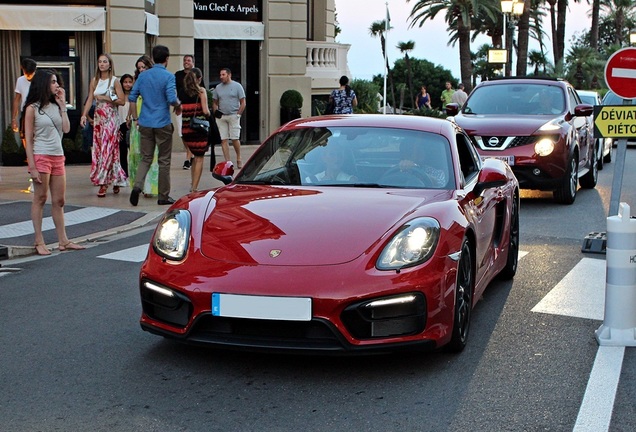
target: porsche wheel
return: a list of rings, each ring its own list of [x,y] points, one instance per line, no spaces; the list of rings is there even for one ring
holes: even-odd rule
[[[519,198],[517,194],[514,194],[510,218],[510,230],[508,252],[506,264],[505,266],[499,274],[499,278],[505,280],[511,279],[515,276],[518,264],[519,242],[520,237],[519,224]]]
[[[558,189],[553,192],[553,195],[556,202],[563,204],[573,204],[575,200],[577,191],[578,181],[578,160],[575,154],[570,160],[568,164],[567,170]]]
[[[470,322],[472,307],[472,300],[474,289],[474,281],[473,260],[471,247],[468,239],[464,239],[461,250],[461,254],[458,265],[456,287],[455,295],[454,320],[451,340],[447,346],[448,351],[459,352],[465,348],[469,334]]]

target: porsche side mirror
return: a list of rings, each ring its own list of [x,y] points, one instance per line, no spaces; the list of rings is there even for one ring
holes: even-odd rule
[[[460,108],[458,103],[450,103],[445,106],[445,108],[446,114],[449,116],[454,116],[458,114]]]
[[[212,172],[212,176],[226,185],[232,182],[233,178],[232,177],[234,173],[234,164],[230,161],[225,161],[216,164]]]
[[[506,166],[505,162],[493,158],[489,158],[484,161],[480,172],[479,172],[477,184],[473,190],[474,194],[478,196],[486,189],[494,188],[503,186],[507,183]]]

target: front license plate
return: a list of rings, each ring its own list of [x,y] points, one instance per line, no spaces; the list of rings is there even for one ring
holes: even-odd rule
[[[482,161],[484,161],[489,158],[492,158],[496,159],[501,160],[508,163],[511,167],[512,166],[514,165],[515,159],[514,154],[509,156],[481,156]]]
[[[225,294],[221,293],[212,293],[212,316],[273,320],[298,321],[310,321],[312,316],[312,298],[286,297],[260,296]]]

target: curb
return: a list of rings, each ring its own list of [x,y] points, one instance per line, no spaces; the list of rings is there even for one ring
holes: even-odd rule
[[[90,242],[94,242],[105,237],[126,232],[146,226],[154,221],[164,214],[162,210],[148,213],[131,223],[126,225],[119,226],[84,236],[75,238],[69,240],[78,244]],[[34,246],[0,246],[0,260],[26,257],[37,254]],[[52,243],[49,248],[53,250],[59,249],[59,243]]]

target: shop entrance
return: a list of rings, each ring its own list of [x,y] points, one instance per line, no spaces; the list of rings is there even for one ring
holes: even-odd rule
[[[203,72],[205,82],[208,88],[214,88],[219,82],[219,73],[221,68],[229,68],[232,72],[232,79],[242,84],[246,95],[246,109],[241,119],[242,123],[241,141],[245,143],[259,143],[260,105],[260,78],[259,74],[260,68],[260,58],[259,41],[229,40],[195,40],[195,63]]]

